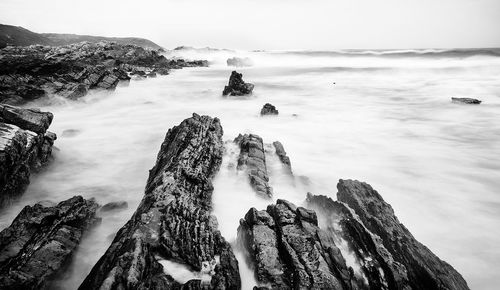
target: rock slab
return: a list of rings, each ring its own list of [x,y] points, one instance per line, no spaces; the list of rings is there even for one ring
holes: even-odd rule
[[[76,196],[51,207],[45,207],[39,204],[32,206],[27,206],[22,210],[9,227],[0,232],[0,289],[50,289],[50,283],[57,275],[62,274],[85,233],[91,226],[100,221],[96,216],[97,204],[92,200],[85,200],[80,196]]]
[[[120,229],[110,247],[93,268],[79,289],[181,289],[239,289],[241,285],[237,261],[231,248],[217,228],[217,221],[211,214],[212,206],[213,178],[220,168],[223,153],[222,130],[219,119],[193,114],[193,116],[168,131],[157,158],[156,165],[151,169],[144,197],[135,213],[125,226]],[[201,280],[192,280],[182,285],[166,273],[158,260],[162,259],[184,264],[194,271],[202,271],[211,265],[215,265],[211,275],[211,281],[204,285]]]

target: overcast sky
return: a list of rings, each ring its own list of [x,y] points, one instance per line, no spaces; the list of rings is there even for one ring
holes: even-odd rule
[[[171,48],[181,45],[243,49],[300,49],[321,50],[349,48],[419,48],[486,47],[500,47],[500,0],[299,0],[129,0],[112,1],[107,0],[0,0],[0,23],[22,26],[36,32],[52,32],[115,36],[134,36],[147,38],[167,48]]]

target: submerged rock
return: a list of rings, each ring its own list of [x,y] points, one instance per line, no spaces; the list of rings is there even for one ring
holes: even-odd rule
[[[19,197],[25,190],[28,185],[31,172],[40,168],[49,162],[51,156],[54,140],[57,138],[55,134],[47,130],[53,119],[53,115],[49,112],[42,112],[32,109],[26,109],[5,105],[0,105],[0,207]]]
[[[317,216],[315,212],[301,207],[297,207],[285,200],[278,200],[275,205],[269,205],[266,210],[259,211],[254,208],[250,209],[244,219],[240,219],[240,225],[238,229],[238,243],[243,246],[254,265],[256,279],[260,285],[259,289],[352,289],[351,275],[339,250],[332,239],[327,236],[318,226]]]
[[[260,114],[262,115],[260,116],[269,115],[278,115],[279,113],[275,106],[269,103],[266,103],[261,110]]]
[[[81,285],[79,289],[180,289],[181,285],[165,272],[159,260],[169,260],[186,265],[194,271],[200,272],[207,264],[215,265],[210,284],[206,285],[199,280],[192,280],[184,284],[184,289],[239,289],[241,285],[237,261],[231,248],[217,228],[216,218],[211,215],[213,186],[211,182],[220,167],[223,153],[222,130],[219,119],[193,114],[193,116],[168,131],[157,158],[156,165],[151,169],[143,199],[135,213],[125,226],[120,229],[109,248],[97,263]]]
[[[287,155],[285,150],[284,147],[281,142],[277,141],[273,142],[273,144],[276,154],[283,165],[290,174],[292,174],[291,163],[290,159]]]
[[[477,99],[469,98],[460,98],[452,97],[452,102],[457,103],[474,104],[479,104],[483,101]]]
[[[33,206],[25,206],[9,227],[0,232],[0,289],[50,289],[50,283],[57,276],[62,274],[86,231],[99,220],[95,215],[98,205],[92,200],[85,200],[79,195],[51,207],[45,207],[39,203]]]
[[[373,189],[370,185],[362,182],[350,180],[340,180],[337,186],[338,190],[337,199],[346,204],[353,210],[359,218],[361,223],[372,233],[380,237],[383,245],[392,256],[394,260],[406,267],[409,284],[412,289],[469,289],[466,282],[460,274],[451,266],[440,259],[425,246],[416,240],[405,226],[401,224],[395,215],[391,206],[385,202],[378,192]]]
[[[110,202],[102,206],[100,210],[103,211],[112,211],[117,210],[124,209],[128,208],[128,203],[125,201],[119,201],[117,202]]]
[[[228,58],[226,62],[227,62],[227,66],[240,67],[246,67],[251,66],[253,65],[253,61],[249,58],[247,57],[243,58],[235,57],[231,57],[233,58]]]
[[[268,185],[269,179],[266,164],[263,141],[260,136],[252,134],[240,135],[233,141],[240,146],[240,151],[237,168],[239,170],[245,170],[249,177],[250,184],[255,191],[261,196],[268,198],[272,197],[272,188]]]
[[[235,71],[232,71],[229,81],[228,85],[224,87],[223,94],[225,96],[241,96],[250,94],[253,91],[254,85],[250,83],[245,83],[242,78],[242,74]]]

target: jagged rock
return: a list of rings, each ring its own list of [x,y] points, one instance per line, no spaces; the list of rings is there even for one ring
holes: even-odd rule
[[[7,47],[0,50],[0,103],[19,104],[50,94],[55,94],[72,99],[77,99],[85,95],[89,90],[98,88],[114,90],[119,81],[127,81],[131,79],[127,73],[138,70],[157,71],[161,74],[167,74],[169,69],[196,66],[206,66],[207,62],[193,61],[195,62],[176,61],[172,63],[157,51],[142,48],[134,45],[120,44],[112,42],[102,42],[96,43],[83,42],[59,47],[41,46],[37,45],[24,47]]]
[[[225,96],[229,95],[230,96],[241,96],[246,95],[252,93],[254,86],[253,84],[249,83],[245,83],[242,78],[242,74],[235,71],[234,70],[231,74],[228,85],[224,87],[223,95]]]
[[[262,115],[260,116],[269,115],[278,115],[279,113],[275,106],[269,103],[266,103],[261,110],[260,114]]]
[[[103,211],[112,211],[117,210],[124,209],[128,208],[128,203],[125,201],[119,201],[117,202],[110,202],[102,206],[100,210]]]
[[[479,104],[483,101],[477,99],[469,98],[460,98],[452,97],[452,102],[457,103],[474,104]]]
[[[415,289],[469,289],[466,282],[460,274],[450,265],[440,259],[435,255],[426,247],[415,239],[406,227],[399,222],[391,206],[385,202],[378,192],[373,189],[370,185],[362,182],[350,180],[340,180],[337,186],[338,190],[337,199],[352,208],[364,226],[370,231],[380,237],[384,246],[392,256],[396,262],[400,263],[406,267],[410,288]]]
[[[233,58],[228,58],[226,62],[227,62],[227,66],[242,67],[246,67],[251,66],[253,65],[253,61],[249,58],[247,57],[243,58],[235,57],[231,57]]]
[[[184,285],[185,289],[200,289],[204,287],[211,289],[239,289],[241,285],[237,261],[230,246],[217,229],[216,218],[211,215],[212,207],[213,178],[221,166],[223,150],[222,136],[223,132],[219,119],[193,114],[193,117],[185,120],[168,131],[157,158],[156,164],[150,172],[143,200],[131,219],[120,230],[104,255],[97,263],[81,285],[79,289],[180,289],[181,285],[165,273],[158,259],[169,260],[185,264],[195,271],[200,271],[204,264],[217,261],[210,285],[204,285],[199,281],[190,281]]]
[[[371,289],[403,289],[410,290],[406,267],[393,259],[391,254],[387,251],[378,237],[373,235],[354,217],[349,209],[343,204],[325,196],[316,196],[308,193],[307,198],[307,203],[308,207],[313,209],[323,216],[327,218],[328,226],[325,230],[331,234],[334,239],[346,241],[350,251],[355,255],[365,277],[358,277],[357,281],[365,281],[369,283],[365,287]]]
[[[54,141],[57,137],[54,133],[46,131],[52,121],[53,115],[48,112],[42,112],[32,109],[25,109],[4,105],[0,105],[0,207],[2,207],[18,197],[23,193],[28,185],[31,172],[40,168],[48,162],[50,158]]]
[[[255,275],[260,285],[259,289],[352,289],[351,275],[339,250],[331,238],[318,228],[317,216],[315,212],[292,204],[284,200],[278,200],[275,205],[269,205],[266,210],[258,211],[254,208],[250,209],[245,218],[240,220],[240,225],[238,229],[238,243],[245,249],[250,260],[254,262]]]
[[[286,151],[285,151],[283,146],[281,142],[277,141],[273,142],[273,144],[275,148],[275,151],[284,167],[285,167],[290,174],[292,174],[291,163],[290,158],[286,155]]]
[[[51,280],[64,271],[72,256],[86,231],[99,220],[95,215],[98,205],[92,200],[85,200],[80,196],[76,196],[68,200],[64,201],[53,207],[45,207],[40,204],[32,206],[25,206],[9,227],[0,232],[0,289],[50,289]]]
[[[267,198],[272,197],[272,189],[268,183],[269,179],[267,171],[266,162],[262,138],[260,136],[252,134],[247,134],[243,135],[239,134],[239,136],[233,141],[240,146],[240,151],[237,168],[239,170],[245,170],[248,174],[250,183],[253,189],[260,195]]]

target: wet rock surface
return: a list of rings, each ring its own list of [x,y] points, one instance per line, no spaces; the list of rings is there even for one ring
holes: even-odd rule
[[[269,103],[266,103],[261,110],[260,114],[262,115],[260,116],[271,115],[278,115],[279,113],[275,106]]]
[[[193,117],[185,120],[168,131],[157,158],[156,164],[151,170],[143,199],[133,216],[118,232],[110,247],[97,263],[81,285],[79,289],[181,289],[207,289],[239,289],[241,285],[237,261],[230,246],[218,231],[216,218],[211,215],[212,206],[213,178],[220,168],[223,153],[222,128],[218,119],[194,114]],[[203,283],[199,280],[192,280],[182,285],[165,273],[159,259],[185,264],[194,271],[200,271],[207,265],[215,265],[209,284]]]
[[[440,259],[425,246],[416,240],[404,225],[401,224],[395,215],[391,206],[385,202],[378,192],[373,189],[370,185],[362,182],[350,180],[340,180],[337,186],[338,190],[337,199],[351,207],[359,218],[361,223],[372,233],[380,237],[383,245],[392,256],[394,260],[406,267],[409,284],[412,289],[469,289],[466,282],[460,274],[450,265]]]
[[[275,152],[281,162],[289,174],[292,174],[291,163],[290,159],[287,155],[285,150],[284,147],[281,142],[277,141],[276,141],[272,143],[275,149]]]
[[[240,153],[238,159],[237,169],[246,171],[249,177],[250,186],[261,196],[267,198],[272,197],[272,188],[268,185],[269,180],[266,163],[263,140],[260,136],[253,134],[240,135],[233,141],[240,147]]]
[[[103,205],[100,209],[100,211],[104,211],[104,212],[108,211],[112,211],[124,209],[128,208],[128,203],[125,201],[119,201],[115,202],[110,202],[106,204]]]
[[[5,105],[0,105],[0,208],[4,206],[20,196],[25,190],[28,185],[31,172],[38,170],[50,161],[52,151],[52,147],[56,138],[55,134],[47,130],[53,119],[53,115],[49,112],[43,112],[33,109],[26,109]]]
[[[251,94],[253,90],[254,86],[253,84],[249,83],[245,83],[242,78],[242,74],[235,71],[232,71],[229,81],[228,85],[224,87],[223,94],[225,96],[241,96]]]
[[[240,220],[240,225],[238,229],[238,243],[246,249],[249,259],[254,262],[255,273],[260,289],[352,289],[356,282],[351,281],[351,275],[339,250],[332,239],[323,231],[319,229],[316,212],[296,206],[284,200],[278,200],[275,205],[269,205],[266,210],[259,211],[254,208],[250,209],[245,218]]]
[[[473,104],[479,104],[483,101],[477,99],[471,98],[461,98],[453,97],[451,98],[453,103]]]
[[[100,42],[96,43],[83,42],[69,45],[55,47],[36,45],[24,47],[7,47],[0,50],[0,103],[21,104],[51,94],[55,94],[71,99],[77,99],[87,94],[89,90],[95,89],[114,90],[119,82],[131,80],[127,74],[139,69],[153,77],[153,73],[168,74],[168,70],[194,66],[207,66],[207,61],[196,61],[192,62],[181,60],[168,60],[156,50],[146,49],[140,46],[110,42]]]
[[[63,272],[70,261],[72,256],[86,231],[100,220],[95,216],[98,205],[92,200],[85,200],[80,196],[76,196],[51,207],[46,207],[40,204],[32,206],[27,206],[22,210],[9,227],[0,232],[0,289],[51,289],[50,285],[51,281]]]

